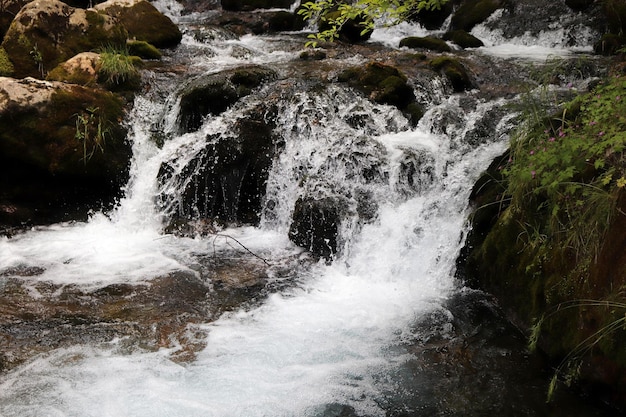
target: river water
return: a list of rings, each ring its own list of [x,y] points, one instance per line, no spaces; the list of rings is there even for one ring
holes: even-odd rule
[[[158,175],[163,163],[183,167],[206,146],[206,140],[220,140],[232,127],[241,111],[264,101],[264,94],[253,94],[219,116],[209,117],[197,132],[177,134],[177,82],[153,75],[157,87],[136,99],[129,121],[134,154],[131,177],[123,198],[111,213],[94,213],[89,221],[52,225],[0,240],[0,272],[35,267],[40,273],[31,278],[20,276],[36,299],[40,282],[79,287],[87,293],[113,285],[142,285],[159,276],[182,271],[198,275],[206,256],[227,256],[243,247],[274,265],[288,265],[292,273],[275,279],[282,282],[255,303],[242,305],[214,320],[194,325],[206,339],[192,361],[172,360],[180,347],[176,342],[157,350],[127,347],[123,336],[101,343],[72,344],[37,356],[0,377],[0,416],[204,416],[396,416],[563,415],[601,415],[567,398],[558,408],[543,405],[545,376],[525,376],[530,359],[523,349],[523,338],[507,325],[488,296],[468,289],[455,278],[455,262],[465,237],[469,193],[477,177],[507,146],[513,118],[502,111],[485,138],[477,142],[470,133],[489,112],[505,105],[507,100],[475,101],[468,107],[461,95],[440,95],[417,126],[413,128],[396,108],[372,103],[344,87],[333,84],[289,94],[279,100],[275,131],[286,143],[272,164],[260,226],[229,227],[219,233],[230,238],[174,236],[163,231],[168,220],[167,202],[177,202],[182,176],[159,182]],[[349,208],[339,231],[339,252],[331,262],[312,260],[287,238],[293,207],[299,197],[353,196],[366,194],[373,214],[367,222]],[[205,44],[187,33],[180,48],[196,74],[250,63],[279,66],[297,57],[298,50],[280,50],[287,36],[214,39]],[[494,34],[489,44],[475,53],[540,61],[553,54],[567,55],[586,47],[568,48],[549,39],[530,46],[527,40],[509,39],[506,49]],[[372,42],[392,44],[403,30],[420,32],[414,25],[376,31]],[[488,355],[463,356],[470,336],[478,334],[483,338],[475,347]],[[356,111],[370,116],[357,128],[345,120]],[[155,125],[168,137],[161,147],[153,140]],[[409,180],[403,167],[412,160],[418,167]],[[376,167],[379,177],[363,176],[364,167]],[[179,19],[183,26],[201,17],[193,16]],[[454,113],[457,121],[450,125],[445,116]],[[5,272],[2,279],[16,278]]]

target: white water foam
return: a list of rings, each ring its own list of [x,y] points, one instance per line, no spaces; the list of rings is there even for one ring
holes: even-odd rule
[[[221,416],[320,416],[328,404],[348,404],[363,415],[382,416],[380,392],[394,388],[385,386],[384,375],[405,359],[398,345],[415,319],[440,304],[455,287],[453,276],[454,262],[460,246],[468,192],[476,176],[505,146],[504,140],[469,151],[452,151],[448,136],[430,133],[427,122],[413,131],[402,127],[389,131],[375,122],[370,137],[388,167],[395,166],[410,152],[426,152],[434,159],[432,184],[407,196],[397,179],[389,178],[385,186],[388,194],[381,194],[376,219],[356,229],[342,256],[330,265],[319,263],[302,273],[301,286],[274,295],[256,309],[234,312],[205,327],[209,334],[206,347],[191,364],[178,364],[170,361],[171,350],[131,353],[120,351],[117,340],[97,347],[80,346],[52,351],[0,379],[0,413],[3,417],[54,416],[136,416]],[[203,239],[184,239],[172,245],[169,238],[161,239],[150,221],[144,222],[147,199],[139,179],[145,172],[137,167],[128,198],[110,220],[98,215],[90,223],[60,226],[34,231],[16,239],[2,241],[2,249],[10,251],[23,262],[41,264],[53,271],[41,279],[59,279],[80,284],[84,279],[151,274],[157,269],[185,268],[185,252],[201,250]],[[333,153],[333,147],[348,147],[353,144],[336,125],[342,117],[332,116],[307,125],[314,130],[299,140],[301,145],[311,140],[309,160]],[[271,230],[250,228],[230,231],[252,248],[287,247],[284,235]],[[149,166],[158,151],[147,146],[145,165]],[[343,178],[345,172],[325,172],[330,182]],[[284,165],[276,164],[274,175],[291,175]],[[316,109],[319,103],[306,98],[300,101]],[[383,114],[390,109],[383,107],[376,111]],[[324,170],[309,170],[322,176]],[[305,130],[291,130],[302,136]]]

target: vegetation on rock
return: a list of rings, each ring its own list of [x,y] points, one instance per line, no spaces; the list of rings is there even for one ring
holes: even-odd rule
[[[486,211],[496,217],[491,221],[477,209],[478,230],[492,225],[481,242],[473,242],[467,266],[469,277],[499,297],[525,327],[544,316],[537,328],[535,343],[559,364],[556,377],[571,383],[578,380],[588,384],[609,384],[602,388],[607,395],[613,395],[611,402],[625,404],[623,387],[626,381],[616,369],[626,370],[626,355],[622,347],[626,339],[620,320],[624,318],[624,290],[626,286],[626,257],[621,249],[626,242],[626,158],[626,77],[619,75],[602,81],[593,91],[575,98],[550,118],[539,109],[529,105],[525,125],[512,140],[510,152],[498,161],[492,172],[491,202],[482,200]]]
[[[14,71],[14,67],[9,58],[4,48],[0,47],[0,76],[10,76],[12,75]]]

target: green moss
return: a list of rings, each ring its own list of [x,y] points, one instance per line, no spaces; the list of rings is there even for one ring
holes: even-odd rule
[[[413,49],[425,49],[442,52],[449,52],[452,50],[449,46],[444,40],[432,37],[409,37],[401,39],[399,46],[402,47],[407,47]]]
[[[127,44],[129,54],[140,57],[144,59],[160,59],[162,55],[160,51],[154,46],[145,41],[129,40]]]
[[[457,45],[463,48],[477,48],[485,45],[480,39],[479,39],[465,31],[461,30],[455,30],[444,33],[443,39],[454,42]]]
[[[7,52],[4,48],[0,47],[0,76],[9,76],[13,75],[14,71],[14,67],[8,56]]]

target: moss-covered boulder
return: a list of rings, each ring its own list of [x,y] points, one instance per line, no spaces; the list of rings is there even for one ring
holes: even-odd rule
[[[454,91],[459,92],[472,89],[474,85],[467,70],[458,59],[450,57],[443,56],[434,59],[430,61],[430,65],[434,70],[439,72],[447,78],[453,87]]]
[[[117,45],[125,45],[127,37],[127,33],[124,27],[115,21],[112,17],[100,14],[93,10],[75,9],[57,0],[36,0],[24,6],[16,16],[3,40],[2,45],[14,66],[14,75],[19,78],[28,76],[44,78],[47,72],[80,52],[94,50],[106,44]]]
[[[67,207],[100,204],[111,204],[118,195],[120,188],[127,180],[131,149],[125,138],[126,132],[121,123],[124,116],[124,102],[112,93],[71,84],[38,80],[31,78],[20,80],[9,78],[0,78],[0,142],[0,162],[2,198],[5,202],[30,207],[32,212],[41,214],[47,210],[58,209],[62,213],[75,210]]]
[[[479,39],[467,32],[462,30],[455,30],[453,31],[448,31],[443,35],[443,39],[449,41],[453,42],[462,48],[477,48],[485,45],[480,39]]]
[[[456,10],[451,20],[451,26],[452,30],[463,30],[469,32],[476,25],[484,21],[493,13],[498,9],[503,7],[505,1],[499,0],[467,0]]]
[[[53,81],[59,81],[86,86],[95,86],[97,83],[97,76],[100,65],[100,54],[93,52],[83,52],[60,64],[48,73],[47,79]]]
[[[233,11],[250,11],[258,9],[285,8],[289,8],[293,2],[293,0],[221,0],[221,5],[224,10]]]
[[[95,10],[115,18],[122,24],[127,31],[130,38],[147,42],[157,47],[172,47],[177,45],[182,40],[182,34],[177,26],[171,20],[171,19],[160,12],[150,3],[144,0],[109,0],[95,6]]]
[[[162,56],[161,52],[153,45],[145,41],[133,40],[129,40],[127,44],[128,48],[128,53],[132,56],[137,56],[143,59],[156,60],[160,59]]]
[[[407,37],[400,40],[399,46],[414,49],[424,49],[441,52],[450,52],[451,50],[450,46],[443,40],[438,38],[427,36],[429,37]]]
[[[393,105],[403,112],[413,124],[417,123],[423,114],[423,110],[417,102],[413,89],[408,83],[407,77],[395,67],[376,62],[370,62],[364,66],[352,67],[340,73],[338,77],[338,82],[346,82],[352,87],[366,95],[371,100],[378,103]]]
[[[253,89],[258,87],[265,82],[275,79],[278,75],[271,69],[259,66],[247,66],[198,77],[185,84],[181,92],[179,123],[182,131],[189,132],[197,130],[206,116],[219,114],[243,97],[251,93]]]

